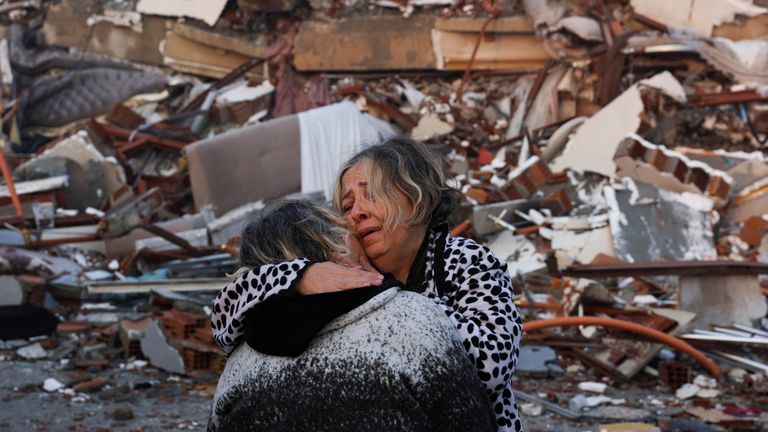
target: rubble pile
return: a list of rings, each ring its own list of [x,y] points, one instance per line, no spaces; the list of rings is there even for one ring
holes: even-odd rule
[[[657,0],[595,1],[300,0],[176,1],[47,0],[0,3],[0,72],[3,110],[0,200],[0,364],[41,369],[32,386],[2,389],[4,400],[21,400],[31,391],[59,397],[71,404],[94,404],[94,394],[117,394],[120,401],[140,399],[151,387],[160,397],[198,395],[203,404],[226,360],[213,343],[208,320],[212,298],[238,268],[238,237],[245,223],[270,200],[299,194],[325,202],[341,161],[364,145],[397,134],[423,141],[445,157],[451,184],[464,194],[460,208],[453,216],[453,234],[476,239],[508,262],[526,329],[515,385],[530,430],[563,430],[600,424],[601,430],[765,430],[768,426],[768,277],[768,73],[768,1],[672,2]],[[144,416],[114,405],[108,417],[120,427]],[[205,412],[192,418],[162,427],[204,428]],[[10,427],[14,418],[0,416],[0,428]]]

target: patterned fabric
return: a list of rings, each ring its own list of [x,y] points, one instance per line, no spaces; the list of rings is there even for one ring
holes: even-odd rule
[[[430,300],[416,293],[390,288],[334,320],[322,329],[302,354],[296,357],[271,356],[255,351],[247,344],[241,344],[230,356],[217,386],[208,431],[253,431],[414,432],[418,431],[491,432],[495,429],[495,418],[482,385],[451,323]]]
[[[475,366],[488,394],[500,431],[522,431],[523,427],[512,391],[511,380],[517,361],[522,330],[521,318],[513,302],[513,290],[506,263],[495,257],[488,248],[468,239],[450,236],[446,238],[443,262],[435,263],[435,251],[440,233],[430,230],[425,259],[425,276],[421,293],[435,302],[446,314],[457,330],[464,347]],[[214,338],[226,353],[230,354],[243,338],[242,320],[245,312],[252,305],[272,295],[292,288],[310,262],[300,259],[256,268],[244,274],[221,291],[214,302],[212,321]],[[448,289],[440,297],[435,279],[437,272],[445,275]],[[443,268],[438,272],[438,265]]]

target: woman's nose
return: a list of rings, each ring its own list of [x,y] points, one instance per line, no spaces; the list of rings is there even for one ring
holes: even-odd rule
[[[353,206],[351,213],[352,216],[354,220],[360,221],[365,220],[369,218],[369,214],[367,210],[360,204],[356,202]]]

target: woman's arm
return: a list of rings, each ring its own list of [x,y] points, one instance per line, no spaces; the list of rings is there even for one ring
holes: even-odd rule
[[[244,332],[243,323],[246,312],[255,305],[275,295],[293,292],[303,295],[330,292],[381,284],[383,278],[380,274],[343,266],[331,262],[311,263],[305,258],[273,264],[266,264],[255,268],[243,274],[219,292],[213,304],[211,320],[214,339],[228,356],[241,341]]]
[[[522,331],[522,321],[513,300],[513,290],[506,263],[495,257],[488,248],[467,239],[449,237],[446,243],[444,266],[447,279],[454,290],[436,300],[456,327],[470,359],[474,363],[492,401],[492,407],[500,422],[517,420],[510,383],[516,365]],[[498,426],[510,426],[513,431],[516,425],[503,425]]]

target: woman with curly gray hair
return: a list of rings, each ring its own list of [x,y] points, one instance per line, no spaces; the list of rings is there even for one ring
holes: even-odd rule
[[[223,307],[230,302],[239,311],[250,308],[267,297],[285,291],[305,294],[343,290],[381,283],[381,279],[374,270],[392,275],[409,290],[422,294],[436,303],[451,321],[486,390],[500,431],[523,431],[512,391],[511,381],[517,360],[522,329],[520,316],[513,302],[513,291],[506,263],[495,257],[488,248],[471,240],[449,235],[446,220],[453,208],[456,192],[446,186],[442,161],[423,144],[404,138],[391,138],[381,144],[368,147],[353,157],[343,166],[335,188],[334,207],[344,219],[347,227],[360,243],[373,268],[368,268],[365,260],[361,261],[362,269],[352,269],[329,262],[318,262],[302,258],[279,265],[263,265],[241,276],[238,281],[224,288],[215,302],[212,318],[215,340],[228,353],[242,340],[242,330],[231,324],[238,321],[241,312],[226,312]],[[236,289],[237,285],[245,288],[239,294]]]

